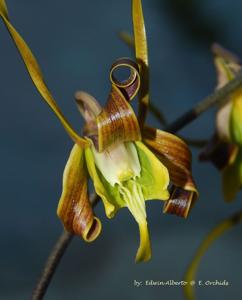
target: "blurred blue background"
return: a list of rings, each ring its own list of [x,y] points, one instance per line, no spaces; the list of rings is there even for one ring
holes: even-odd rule
[[[29,299],[30,295],[49,252],[62,230],[62,226],[55,213],[61,191],[62,173],[72,145],[71,141],[54,115],[36,91],[10,38],[1,21],[0,28],[0,97],[1,101],[0,130],[1,139],[0,156],[1,163],[0,182],[1,215],[0,220],[0,300]],[[95,213],[102,219],[103,233],[93,244],[85,244],[82,240],[75,238],[65,255],[44,299],[126,299],[184,299],[181,287],[134,287],[133,280],[181,280],[185,270],[200,242],[215,225],[241,207],[241,192],[234,203],[226,204],[222,198],[219,173],[209,164],[197,163],[198,150],[193,150],[193,165],[194,175],[200,191],[200,197],[189,218],[185,220],[162,214],[162,204],[158,201],[149,202],[147,208],[153,251],[151,263],[135,265],[134,260],[139,241],[137,225],[126,209],[120,211],[114,219],[109,220],[105,217],[102,204],[98,205]],[[42,1],[24,0],[7,0],[12,22],[23,36],[37,57],[49,87],[64,113],[77,130],[81,129],[82,120],[76,108],[73,97],[75,91],[79,89],[88,91],[104,104],[109,91],[109,68],[117,57],[132,55],[130,49],[119,40],[117,34],[121,30],[131,31],[131,1],[99,1],[73,0],[68,2],[63,0]],[[143,0],[143,5],[149,45],[152,101],[164,112],[168,120],[172,121],[214,90],[216,80],[210,46],[215,40],[242,57],[242,2],[238,0],[162,0]],[[242,275],[240,266],[242,241],[241,226],[237,226],[217,241],[204,257],[199,269],[198,280],[229,280],[229,287],[217,287],[197,288],[197,299],[239,299],[242,295],[241,287]],[[179,132],[189,137],[204,138],[211,136],[214,126],[213,109]],[[149,124],[159,126],[157,121],[149,116]]]

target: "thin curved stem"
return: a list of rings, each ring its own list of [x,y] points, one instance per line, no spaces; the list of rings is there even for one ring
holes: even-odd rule
[[[162,126],[167,126],[168,123],[163,114],[152,102],[150,102],[149,109],[149,110],[153,115],[159,122]],[[193,147],[200,148],[204,147],[208,142],[208,140],[204,139],[195,139],[189,138],[179,135],[187,144]]]
[[[188,284],[184,287],[184,291],[186,299],[189,300],[195,300],[194,285],[188,283],[194,282],[199,265],[202,258],[206,252],[213,242],[223,235],[226,232],[234,226],[238,224],[242,221],[242,211],[239,211],[227,219],[222,222],[218,225],[212,230],[209,233],[205,238],[199,247],[192,261],[189,266],[187,271],[185,275],[185,280]]]
[[[63,230],[48,258],[45,266],[38,282],[33,292],[32,299],[33,300],[38,300],[43,299],[44,296],[53,276],[58,265],[66,249],[70,243],[73,237],[73,235],[67,231]]]
[[[165,128],[165,130],[174,133],[181,129],[193,121],[199,116],[205,112],[212,107],[220,104],[233,92],[238,89],[242,87],[242,71],[240,71],[234,79],[230,81],[225,85],[221,88],[217,90],[216,91],[205,98],[191,109],[186,112]]]
[[[32,295],[32,300],[39,300],[43,299],[44,296],[50,283],[63,255],[64,255],[65,251],[71,242],[74,235],[70,233],[65,230],[63,230],[63,231],[59,237],[52,250],[51,251],[44,268],[42,272],[35,288]],[[99,198],[96,193],[95,193],[90,196],[90,201],[93,207],[98,203]]]
[[[206,146],[209,141],[206,139],[197,139],[189,138],[179,135],[179,137],[180,137],[189,145],[196,148],[202,148]]]
[[[160,123],[162,126],[166,126],[168,123],[165,117],[164,116],[164,115],[151,101],[149,105],[149,110]]]

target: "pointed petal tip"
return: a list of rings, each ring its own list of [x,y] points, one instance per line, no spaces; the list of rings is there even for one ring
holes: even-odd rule
[[[211,50],[214,55],[222,58],[225,59],[232,61],[235,63],[239,64],[240,62],[240,61],[239,57],[234,54],[228,50],[226,49],[218,43],[213,43],[211,47]]]
[[[137,252],[135,260],[135,263],[144,262],[148,262],[151,258],[151,248],[149,234],[148,226],[147,222],[141,222],[139,223],[140,241],[140,245]]]

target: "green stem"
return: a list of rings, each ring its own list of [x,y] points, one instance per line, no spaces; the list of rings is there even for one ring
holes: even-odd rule
[[[221,88],[217,90],[216,91],[205,98],[191,109],[189,110],[178,118],[172,123],[164,128],[166,129],[164,130],[174,133],[183,128],[191,122],[193,121],[213,106],[221,104],[230,94],[239,88],[242,87],[242,71],[237,74],[237,75],[234,79],[230,81],[225,85]]]
[[[242,211],[239,211],[227,219],[222,222],[213,229],[205,238],[199,247],[192,261],[189,266],[185,275],[185,281],[189,283],[184,287],[184,291],[186,299],[189,300],[195,300],[195,296],[194,289],[193,285],[189,284],[190,282],[194,282],[199,265],[202,258],[206,252],[213,242],[230,229],[242,221]]]
[[[159,122],[162,126],[167,126],[167,121],[163,115],[163,114],[154,104],[150,102],[149,109],[149,110]],[[184,137],[180,135],[179,135],[187,144],[194,147],[201,148],[205,146],[208,142],[208,140],[203,140],[195,139]]]
[[[164,116],[162,112],[151,102],[149,104],[149,110],[156,118],[160,123],[160,124],[164,126],[168,124],[167,121]]]

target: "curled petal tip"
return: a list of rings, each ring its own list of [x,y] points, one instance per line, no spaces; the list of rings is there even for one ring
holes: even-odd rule
[[[190,211],[193,205],[194,199],[195,201],[195,196],[193,191],[188,191],[178,187],[173,187],[173,191],[171,192],[171,196],[169,200],[164,203],[163,213],[164,212],[165,213],[174,214],[181,217],[186,218],[187,218]]]
[[[99,114],[97,118],[98,134],[98,151],[101,152],[113,145],[124,142],[140,140],[141,139],[141,135],[138,121],[134,112],[132,108],[124,96],[121,90],[117,86],[113,85],[110,93],[108,101],[101,114]]]
[[[73,226],[73,230],[76,235],[80,236],[87,242],[91,242],[95,240],[100,234],[102,229],[102,225],[100,221],[97,217],[93,217],[93,221],[86,227],[84,231],[83,231],[82,227],[81,220],[77,219],[74,218]]]
[[[175,188],[172,192],[170,199],[164,204],[164,212],[171,213],[175,214],[179,216],[187,217],[190,209],[198,196],[198,192],[194,181],[192,176],[191,169],[191,163],[192,159],[190,150],[184,141],[177,137],[172,134],[153,128],[145,127],[144,130],[144,140],[146,144],[157,156],[160,160],[167,168],[169,172],[170,178]]]
[[[116,60],[111,67],[110,72],[110,79],[111,83],[118,87],[124,95],[127,101],[130,101],[135,97],[139,90],[140,84],[140,78],[138,65],[130,59],[128,58],[121,58],[117,60]],[[115,72],[125,70],[126,68],[129,72],[129,77],[123,80],[121,80],[115,76]]]
[[[112,145],[123,142],[139,140],[141,139],[141,135],[138,121],[134,112],[129,103],[135,96],[139,89],[140,83],[140,79],[138,67],[133,61],[127,58],[121,58],[112,65],[110,72],[110,78],[112,85],[110,93],[106,104],[102,112],[98,115],[96,119],[98,130],[98,142],[97,151],[102,152]],[[131,75],[124,81],[118,79],[115,75],[115,71],[124,67],[129,69]]]

